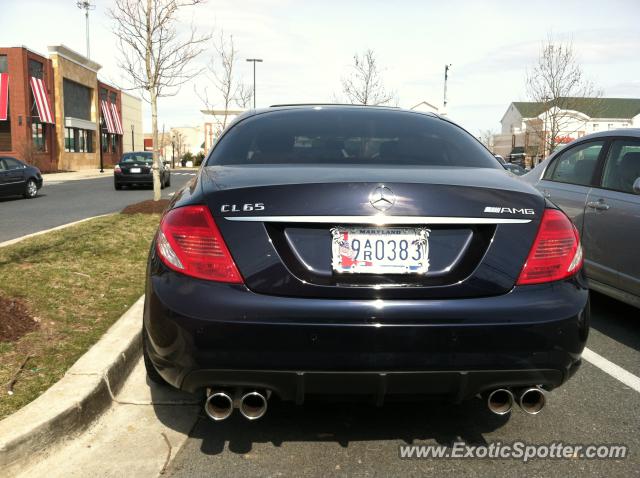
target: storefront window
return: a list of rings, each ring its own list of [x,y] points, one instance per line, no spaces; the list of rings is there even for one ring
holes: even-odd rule
[[[11,131],[10,110],[10,105],[9,103],[7,113],[8,113],[7,120],[4,121],[0,121],[0,151],[11,151],[12,149]],[[0,55],[0,73],[8,73],[8,68],[7,55]]]
[[[42,63],[38,61],[33,59],[28,59],[28,69],[29,77],[33,77],[41,79],[44,79],[44,69]]]
[[[12,151],[11,130],[10,117],[9,115],[6,121],[0,121],[0,151]]]
[[[74,152],[93,153],[93,131],[76,128],[65,128],[65,152]]]
[[[46,137],[46,129],[47,125],[41,123],[36,119],[34,117],[32,124],[32,132],[33,150],[40,152],[47,152]]]
[[[113,134],[112,136],[111,134],[111,142],[112,140],[111,146],[111,150],[113,153],[117,153],[118,149],[118,135]]]
[[[101,136],[102,140],[101,138],[102,151],[106,153],[110,152],[110,141],[109,134],[103,132]]]
[[[64,77],[63,81],[64,109],[65,117],[71,117],[91,121],[91,101],[92,89],[68,79]]]

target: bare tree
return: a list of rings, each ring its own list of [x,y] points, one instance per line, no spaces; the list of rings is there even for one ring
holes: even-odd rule
[[[158,129],[158,98],[176,95],[182,85],[198,74],[200,70],[189,68],[189,64],[203,51],[203,44],[210,39],[210,35],[197,35],[195,27],[191,25],[190,32],[183,37],[178,34],[178,13],[181,8],[201,4],[205,0],[114,0],[114,5],[109,13],[114,22],[114,32],[117,36],[120,53],[119,65],[124,71],[133,88],[141,90],[145,98],[151,105],[154,164],[153,168],[154,200],[159,200],[161,196]]]
[[[383,84],[381,73],[376,60],[373,50],[369,49],[361,55],[354,55],[351,74],[347,77],[342,79],[342,87],[343,93],[346,97],[348,102],[352,104],[369,105],[382,105],[387,104],[395,100],[397,101],[395,93],[386,90]]]
[[[480,131],[479,139],[489,150],[493,151],[493,137],[495,133],[492,129],[486,129]]]
[[[542,47],[537,62],[531,70],[527,72],[526,81],[527,95],[531,101],[540,103],[542,111],[542,118],[529,121],[528,125],[535,133],[544,149],[541,153],[552,152],[559,143],[561,134],[572,134],[584,127],[586,121],[574,113],[587,107],[591,110],[597,110],[602,103],[598,100],[602,95],[601,91],[596,89],[591,81],[586,78],[571,42],[558,42],[550,34]]]
[[[239,54],[232,35],[226,36],[222,30],[218,39],[213,41],[214,54],[207,65],[207,73],[206,77],[207,83],[212,84],[215,90],[215,95],[211,99],[206,85],[200,93],[196,88],[196,93],[205,105],[206,109],[212,112],[216,110],[215,106],[221,103],[223,112],[219,115],[213,114],[220,127],[220,132],[226,128],[228,120],[230,107],[247,108],[252,98],[252,89],[241,81],[236,74],[236,66]]]

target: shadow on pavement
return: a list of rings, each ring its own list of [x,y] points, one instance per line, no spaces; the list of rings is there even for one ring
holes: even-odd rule
[[[381,409],[367,404],[319,402],[308,402],[303,407],[272,398],[269,402],[269,409],[263,418],[254,422],[244,419],[236,410],[230,418],[222,422],[211,422],[200,409],[198,420],[189,437],[201,441],[201,452],[207,455],[216,455],[224,452],[226,442],[231,453],[244,454],[251,451],[254,443],[271,443],[278,448],[285,442],[313,441],[318,442],[335,442],[346,448],[354,441],[401,440],[408,444],[418,440],[432,439],[440,444],[449,445],[456,441],[463,440],[470,444],[486,444],[483,434],[497,429],[507,424],[508,416],[498,416],[490,413],[481,399],[475,399],[459,405],[424,402],[398,402],[385,404]]]
[[[154,413],[159,421],[165,426],[173,430],[186,435],[191,431],[202,409],[204,400],[204,396],[189,393],[178,390],[168,386],[159,385],[153,382],[147,377],[145,372],[143,376],[152,403]]]
[[[640,352],[640,310],[634,307],[621,302],[599,293],[591,291],[591,327],[603,334],[621,343]]]
[[[38,200],[38,199],[46,197],[48,195],[41,193],[43,192],[38,192],[38,194],[35,198],[27,199],[23,196],[22,195],[4,196],[0,196],[0,203],[8,202],[23,201],[29,202],[30,201]]]

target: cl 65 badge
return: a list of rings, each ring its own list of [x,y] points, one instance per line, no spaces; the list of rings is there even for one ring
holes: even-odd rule
[[[221,206],[221,212],[225,213],[230,212],[243,212],[260,211],[264,211],[265,207],[263,203],[247,203],[245,204],[225,204]]]

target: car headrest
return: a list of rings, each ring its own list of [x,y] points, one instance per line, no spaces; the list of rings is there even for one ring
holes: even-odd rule
[[[596,160],[587,159],[583,159],[576,162],[574,167],[574,171],[576,179],[581,183],[585,184],[591,181],[595,165]]]
[[[640,152],[628,152],[623,157],[618,166],[618,175],[621,182],[621,186],[624,191],[632,192],[634,182],[640,175]]]

